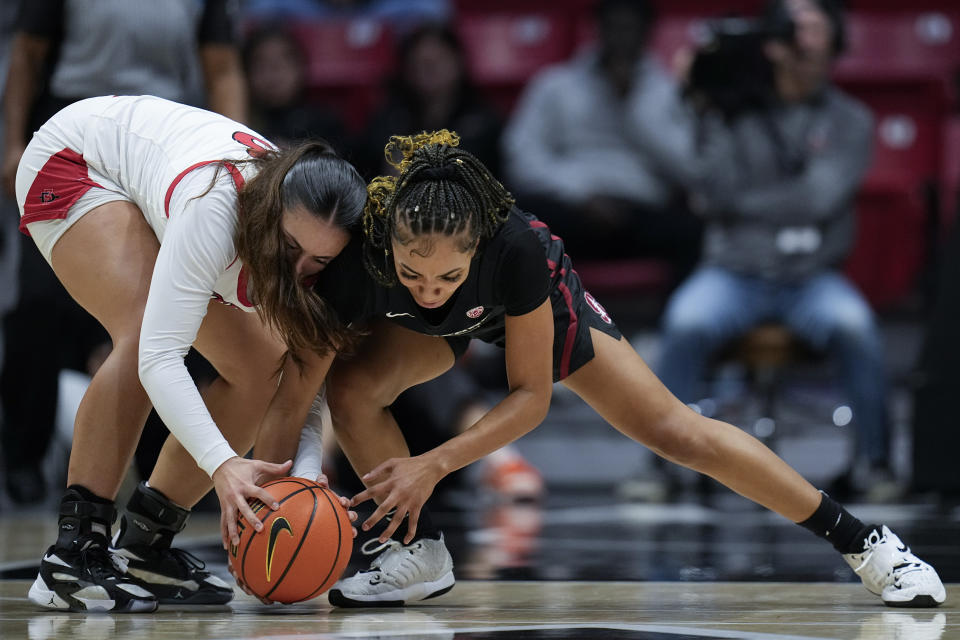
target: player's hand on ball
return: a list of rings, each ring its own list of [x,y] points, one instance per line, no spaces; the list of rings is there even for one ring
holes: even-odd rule
[[[358,515],[355,511],[348,509],[351,505],[351,500],[343,496],[337,496],[340,502],[340,503],[347,511],[349,519],[351,523],[356,522]],[[325,474],[321,474],[316,477],[315,481],[324,488],[329,488],[329,480]],[[352,534],[353,538],[357,538],[358,532],[356,526],[352,526]]]
[[[363,530],[367,531],[394,509],[396,510],[388,525],[379,537],[379,542],[384,542],[392,536],[403,521],[408,517],[407,534],[402,543],[409,544],[415,535],[418,518],[422,507],[443,475],[442,470],[429,458],[424,455],[414,457],[389,459],[372,470],[361,478],[367,488],[352,498],[350,505],[354,506],[372,498],[379,506],[362,525]]]
[[[259,485],[273,478],[285,476],[291,469],[293,462],[289,460],[282,464],[270,463],[258,460],[249,460],[239,457],[233,457],[221,464],[214,472],[212,477],[221,508],[221,535],[224,549],[228,549],[231,544],[238,545],[237,516],[241,516],[259,532],[262,528],[262,524],[249,505],[248,500],[258,499],[274,511],[279,506],[273,496]]]
[[[258,599],[262,604],[274,604],[274,601],[259,596],[247,587],[247,586],[237,574],[232,565],[228,562],[228,568],[231,574],[234,578],[241,589],[245,593]]]

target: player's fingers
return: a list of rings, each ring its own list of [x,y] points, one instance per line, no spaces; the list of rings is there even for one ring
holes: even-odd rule
[[[392,537],[404,519],[404,515],[398,507],[390,522],[378,538],[381,543],[385,542]]]
[[[228,522],[226,510],[221,513],[220,529],[221,533],[221,538],[224,550],[229,551],[229,545],[231,538],[231,536],[227,522]]]
[[[418,508],[408,512],[407,521],[407,534],[402,542],[405,544],[409,544],[413,539],[416,533],[420,509]]]
[[[228,567],[229,571],[234,578],[237,584],[246,594],[250,595],[254,595],[245,584],[238,575],[235,571],[232,565],[228,563]]]
[[[270,509],[275,510],[279,508],[279,504],[276,498],[265,489],[261,487],[253,486],[254,491],[252,492],[252,496],[259,500],[264,504],[269,506]]]
[[[348,514],[348,518],[350,522],[354,522],[357,520],[358,516],[357,512],[352,510],[348,510],[347,512]]]
[[[380,481],[382,476],[389,471],[392,461],[392,459],[382,463],[367,473],[363,475],[361,479],[368,487],[373,485]]]
[[[325,488],[329,488],[329,483],[328,478],[325,474],[321,474],[317,476],[315,482],[321,486]]]
[[[248,523],[252,525],[257,532],[261,531],[263,527],[262,523],[257,517],[246,501],[241,499],[237,505],[240,513]],[[239,544],[239,538],[237,538],[235,544]]]
[[[343,496],[338,496],[338,499],[340,503],[344,508],[348,508],[350,505],[350,500],[347,498]]]
[[[236,525],[237,515],[237,511],[228,505],[223,515],[226,520],[227,536],[228,545],[239,546],[239,538]]]
[[[365,489],[359,493],[354,496],[350,501],[348,506],[355,506],[373,498],[373,494],[372,494],[370,489]]]
[[[292,468],[293,462],[292,460],[288,460],[282,463],[272,463],[261,461],[257,461],[259,474],[261,479],[286,476]]]
[[[379,505],[377,509],[365,520],[362,526],[363,530],[366,531],[370,530],[373,526],[385,517],[393,509],[393,505],[386,502],[383,504]]]

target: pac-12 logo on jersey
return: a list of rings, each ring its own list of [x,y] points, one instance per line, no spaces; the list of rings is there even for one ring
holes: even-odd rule
[[[599,302],[588,292],[584,292],[584,297],[587,303],[601,318],[606,324],[612,324],[612,318]]]
[[[473,308],[467,311],[466,314],[467,318],[475,319],[481,316],[484,312],[484,308],[482,305]]]

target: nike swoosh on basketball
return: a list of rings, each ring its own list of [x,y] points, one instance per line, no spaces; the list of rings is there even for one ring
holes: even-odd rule
[[[285,529],[292,538],[293,536],[292,528],[285,518],[277,518],[272,522],[268,544],[266,562],[266,578],[268,582],[270,581],[272,561],[278,536]]]
[[[403,312],[399,313],[390,312],[386,312],[386,317],[391,318],[400,317],[404,316],[413,317],[413,315],[412,314]]]

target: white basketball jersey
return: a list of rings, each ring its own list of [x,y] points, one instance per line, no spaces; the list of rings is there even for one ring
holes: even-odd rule
[[[135,202],[162,244],[168,220],[181,214],[186,201],[201,195],[211,186],[210,171],[204,171],[205,180],[187,180],[195,170],[222,161],[250,159],[255,153],[275,147],[249,128],[218,114],[151,96],[112,96],[87,99],[66,108],[58,120],[63,130],[54,132],[58,139],[82,154],[94,180],[100,175],[118,187]],[[238,259],[218,279],[212,295],[218,299],[249,311],[254,307],[247,298],[247,273]],[[221,194],[234,205],[227,210],[208,211],[209,215],[228,216],[236,227],[236,192],[255,171],[251,164],[227,165],[221,169],[223,176],[212,188],[231,192]]]

